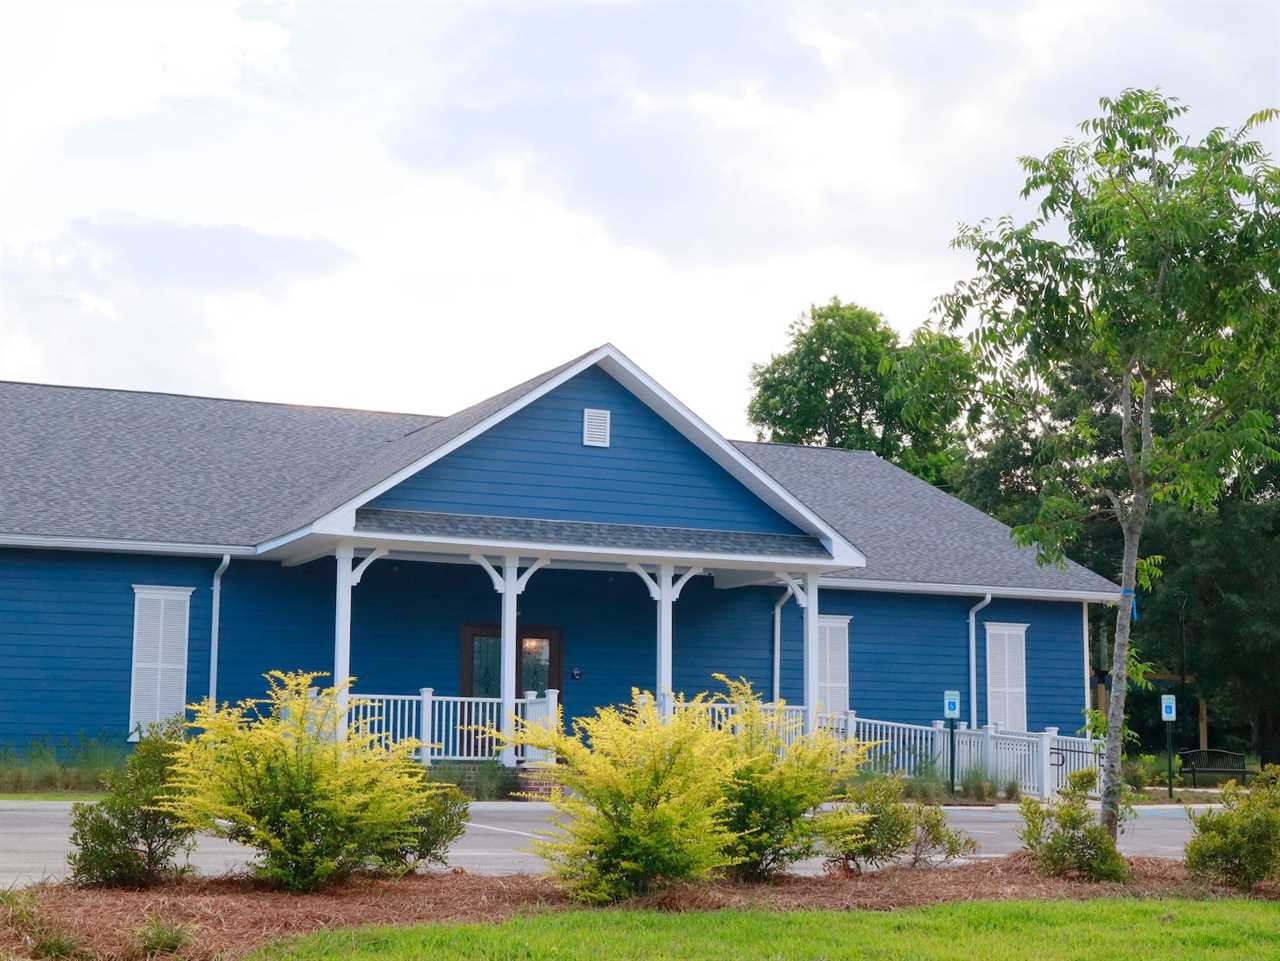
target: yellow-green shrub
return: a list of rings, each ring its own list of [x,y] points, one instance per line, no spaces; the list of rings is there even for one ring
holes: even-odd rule
[[[902,802],[903,784],[899,778],[877,776],[855,782],[849,789],[843,805],[819,816],[817,822],[828,856],[828,868],[846,874],[861,873],[865,866],[877,866],[894,861],[908,851],[913,838],[913,822],[910,808]]]
[[[557,835],[534,845],[551,865],[561,884],[578,900],[602,903],[642,894],[669,882],[702,879],[731,860],[726,850],[735,837],[725,823],[725,788],[733,769],[729,734],[707,725],[704,697],[675,702],[672,716],[664,719],[651,696],[634,689],[629,706],[598,708],[594,716],[574,719],[571,732],[563,732],[560,718],[550,725],[518,723],[512,739],[513,743],[555,752],[560,762],[544,766],[553,781],[552,803],[564,817]]]
[[[725,788],[725,822],[735,836],[728,847],[733,873],[743,880],[760,880],[813,853],[817,837],[815,821],[809,816],[835,793],[838,785],[850,778],[865,758],[866,748],[834,736],[826,729],[802,735],[786,745],[786,711],[782,705],[764,705],[748,681],[715,675],[728,688],[725,700],[734,707],[727,729],[732,733],[729,752],[733,770]]]
[[[361,868],[389,871],[404,869],[400,856],[419,851],[424,817],[434,827],[430,812],[442,787],[429,782],[411,756],[417,742],[406,741],[387,746],[364,726],[355,726],[342,738],[338,687],[309,692],[320,673],[269,673],[267,697],[220,708],[207,701],[193,706],[192,736],[177,746],[172,784],[175,794],[162,805],[190,828],[222,836],[257,850],[259,875],[291,891],[311,891]]]

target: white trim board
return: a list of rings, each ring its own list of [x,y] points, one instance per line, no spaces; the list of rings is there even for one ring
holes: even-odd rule
[[[832,564],[847,568],[865,566],[866,558],[853,544],[738,450],[612,345],[606,344],[466,430],[323,515],[313,523],[259,545],[262,552],[276,548],[310,532],[353,536],[356,510],[404,480],[431,465],[592,366],[599,366],[766,504],[788,520],[818,537],[832,555]]]
[[[174,555],[220,556],[225,553],[234,556],[252,556],[259,552],[256,547],[156,541],[138,541],[104,538],[91,538],[0,533],[0,546],[27,547],[41,549],[55,549]]]
[[[995,586],[991,585],[945,584],[926,582],[861,580],[844,578],[822,577],[819,582],[822,589],[833,589],[950,595],[976,595],[980,597],[988,593],[998,598],[1084,601],[1115,604],[1121,597],[1119,587],[1115,592]]]

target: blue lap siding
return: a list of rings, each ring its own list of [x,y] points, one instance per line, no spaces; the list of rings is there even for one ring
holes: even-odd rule
[[[124,739],[128,722],[134,583],[192,587],[187,693],[191,701],[206,695],[212,559],[0,549],[0,747],[24,748],[34,740],[103,735]],[[429,685],[442,694],[458,694],[462,625],[499,621],[499,596],[477,566],[383,560],[372,565],[353,594],[352,667],[361,691],[408,694]],[[967,611],[977,598],[822,590],[821,611],[850,615],[852,705],[864,716],[926,724],[939,716],[943,689],[959,688],[968,714]],[[655,606],[639,578],[628,572],[588,572],[551,569],[535,573],[518,603],[521,624],[559,627],[564,634],[563,699],[568,716],[583,715],[600,705],[626,700],[632,686],[652,689],[655,671]],[[257,696],[263,691],[262,673],[273,668],[332,671],[334,562],[327,558],[294,569],[263,561],[234,560],[223,578],[219,672],[220,700]],[[713,672],[746,677],[766,696],[772,684],[772,612],[779,588],[714,589],[708,576],[691,580],[675,607],[674,683],[688,693],[714,688]],[[985,636],[981,621],[1027,622],[1028,715],[1033,730],[1050,724],[1074,733],[1083,703],[1080,604],[998,600],[982,612],[978,636],[980,721],[985,713]],[[801,615],[793,600],[784,608],[782,692],[789,701],[802,702]]]
[[[791,534],[801,533],[605,372],[593,366],[428,467],[371,501],[369,507],[481,515]],[[583,408],[601,408],[611,411],[611,447],[589,447],[582,444]]]

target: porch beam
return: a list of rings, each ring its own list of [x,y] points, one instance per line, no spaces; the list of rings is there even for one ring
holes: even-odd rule
[[[347,718],[349,695],[344,686],[350,677],[350,643],[353,572],[352,566],[354,553],[351,544],[338,545],[334,552],[336,561],[335,602],[335,640],[333,681],[338,690],[337,700],[339,737],[345,739],[347,735]]]

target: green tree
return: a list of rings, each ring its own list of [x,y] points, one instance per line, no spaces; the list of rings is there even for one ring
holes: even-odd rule
[[[1217,127],[1197,142],[1180,135],[1174,124],[1187,108],[1155,91],[1127,90],[1117,99],[1101,99],[1102,116],[1082,124],[1083,141],[1069,140],[1043,158],[1024,157],[1024,198],[1038,198],[1037,213],[1021,226],[1009,218],[962,228],[953,245],[975,256],[976,273],[938,300],[942,328],[957,331],[975,323],[970,340],[982,360],[978,391],[996,417],[1021,418],[1031,425],[1045,454],[1037,465],[1039,496],[1035,517],[1014,529],[1018,541],[1036,545],[1042,562],[1061,562],[1066,545],[1092,516],[1115,520],[1124,539],[1120,577],[1126,600],[1117,606],[1107,744],[1103,772],[1101,822],[1115,835],[1123,784],[1120,773],[1132,595],[1158,573],[1154,558],[1141,557],[1142,534],[1153,503],[1163,499],[1207,509],[1247,463],[1278,457],[1275,419],[1267,416],[1280,374],[1280,176],[1250,132],[1280,111],[1262,110],[1233,132]],[[1049,391],[1048,384],[1093,384],[1066,396]]]
[[[761,437],[781,442],[870,450],[931,482],[944,485],[951,470],[964,454],[961,418],[967,412],[964,401],[974,381],[974,360],[961,339],[923,328],[905,346],[879,314],[860,306],[835,300],[815,307],[791,325],[789,350],[752,369],[753,392],[747,415]],[[923,395],[928,402],[912,405],[911,417],[906,414],[909,402]]]

